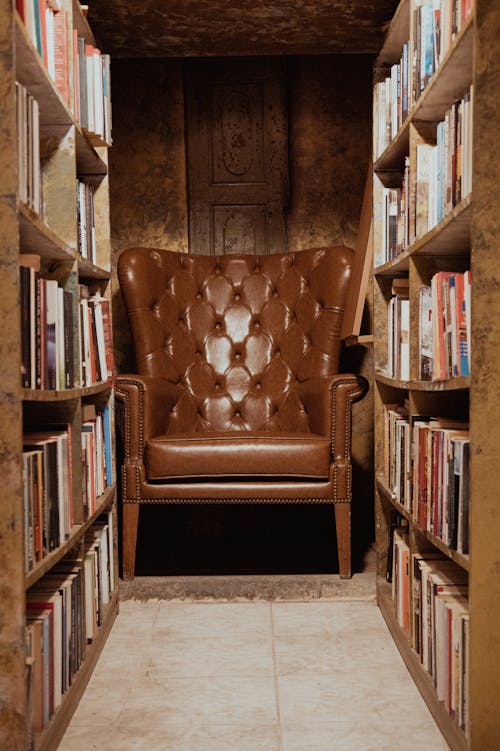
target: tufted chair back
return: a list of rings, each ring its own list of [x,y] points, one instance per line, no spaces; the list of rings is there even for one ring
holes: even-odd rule
[[[349,285],[353,255],[351,249],[341,246],[274,255],[251,255],[199,256],[146,248],[131,248],[120,254],[118,273],[132,331],[138,374],[159,377],[177,385],[177,397],[164,432],[175,433],[226,431],[309,431],[309,423],[298,384],[312,377],[331,376],[338,373],[342,317]]]

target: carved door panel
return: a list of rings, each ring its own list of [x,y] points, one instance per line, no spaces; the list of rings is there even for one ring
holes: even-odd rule
[[[282,60],[272,58],[254,59],[197,60],[186,64],[185,79],[188,171],[189,251],[202,254],[247,253],[271,253],[286,251],[286,243],[284,214],[288,199],[288,139],[285,96],[284,64]]]

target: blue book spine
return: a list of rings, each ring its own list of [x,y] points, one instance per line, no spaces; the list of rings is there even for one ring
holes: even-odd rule
[[[103,419],[104,445],[105,453],[106,483],[108,487],[114,483],[113,477],[112,452],[111,443],[111,413],[109,405],[105,405],[102,415]]]
[[[422,90],[434,72],[434,17],[432,5],[423,5],[421,9],[421,20],[422,24],[421,37],[421,70]]]
[[[43,57],[43,46],[40,13],[40,9],[38,0],[33,0],[34,14],[35,18],[36,44],[39,54]]]

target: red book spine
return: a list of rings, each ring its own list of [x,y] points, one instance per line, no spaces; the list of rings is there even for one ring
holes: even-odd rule
[[[22,21],[25,23],[26,19],[25,8],[25,0],[16,0],[16,9]]]
[[[108,378],[112,378],[114,370],[114,361],[112,337],[112,332],[109,300],[103,298],[100,302],[102,313],[106,357],[106,362],[108,374]]]
[[[42,55],[45,66],[48,66],[47,36],[46,19],[46,12],[47,4],[46,0],[35,0],[38,1],[41,33],[42,47]]]
[[[55,58],[55,81],[64,99],[68,104],[70,103],[69,80],[68,39],[67,18],[65,10],[60,10],[54,17],[54,34],[55,38],[54,42]]]

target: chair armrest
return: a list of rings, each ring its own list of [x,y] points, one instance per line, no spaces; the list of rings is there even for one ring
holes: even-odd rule
[[[365,378],[351,374],[341,374],[330,377],[320,377],[308,379],[299,384],[299,393],[308,416],[310,431],[330,437],[332,457],[336,463],[350,462],[351,450],[351,407],[352,403],[364,397],[368,390],[368,383]]]
[[[145,444],[150,437],[163,434],[167,432],[171,411],[178,398],[178,391],[176,385],[164,379],[133,374],[125,374],[117,377],[115,381],[115,393],[117,400],[122,402],[124,407],[124,460],[126,464],[142,464]]]

